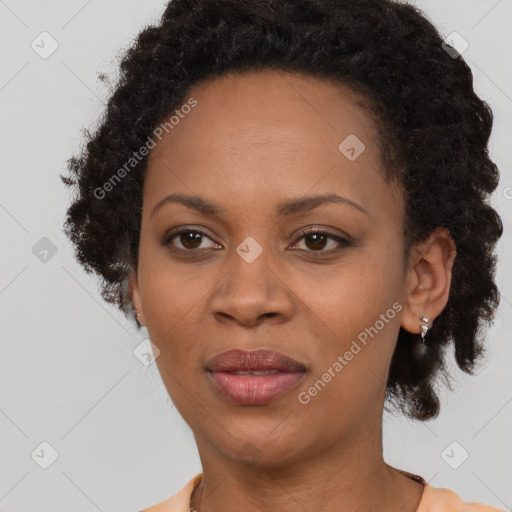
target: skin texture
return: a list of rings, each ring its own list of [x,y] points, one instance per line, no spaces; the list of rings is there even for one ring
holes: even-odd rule
[[[199,511],[342,510],[416,511],[423,486],[387,467],[382,455],[382,415],[386,380],[399,328],[420,333],[419,316],[437,317],[448,301],[455,247],[446,230],[436,230],[404,260],[402,231],[404,204],[400,190],[383,181],[374,122],[353,91],[312,77],[266,70],[211,79],[192,88],[187,96],[196,98],[198,105],[151,150],[145,178],[138,272],[130,275],[133,304],[153,343],[162,351],[156,362],[171,399],[194,433],[203,468],[204,479],[193,495],[191,506]],[[204,369],[207,359],[230,348],[277,350],[301,362],[308,370],[298,386],[263,406],[231,405],[212,389]],[[371,326],[397,302],[403,307],[308,404],[299,403],[298,394],[309,389],[365,329]],[[310,211],[279,218],[275,212],[276,204],[289,199],[333,192],[362,206],[367,214],[346,203],[326,203]],[[150,215],[156,204],[171,192],[192,195],[211,201],[226,211],[219,216],[208,216],[178,204],[167,204]],[[340,245],[334,240],[317,241],[302,235],[303,229],[315,227],[352,240],[352,245],[333,252]],[[367,147],[355,161],[349,161],[337,147],[350,134],[355,134]],[[176,227],[198,228],[207,235],[194,245],[178,235],[164,247],[164,235]],[[235,250],[250,235],[260,244],[263,253],[249,264]],[[249,446],[256,464],[243,460]]]

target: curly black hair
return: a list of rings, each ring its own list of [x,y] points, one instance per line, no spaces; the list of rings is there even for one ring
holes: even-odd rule
[[[448,302],[428,333],[428,350],[421,358],[416,354],[419,337],[401,328],[390,368],[385,397],[410,418],[424,420],[437,416],[441,405],[434,389],[435,377],[441,374],[449,385],[443,347],[453,341],[456,362],[463,371],[474,375],[475,365],[484,354],[482,331],[484,322],[491,323],[500,296],[494,280],[496,263],[494,247],[503,232],[501,218],[488,203],[488,196],[498,186],[499,172],[489,156],[487,146],[494,118],[489,105],[474,93],[472,72],[460,54],[448,45],[423,12],[411,4],[390,0],[171,0],[157,25],[145,26],[131,47],[121,52],[120,73],[96,132],[84,131],[87,142],[67,163],[68,176],[61,175],[62,181],[78,193],[67,212],[64,231],[74,245],[76,257],[88,273],[95,271],[101,280],[101,296],[129,316],[133,314],[127,278],[130,269],[137,269],[143,186],[147,155],[138,154],[156,128],[178,108],[193,84],[228,73],[242,73],[247,70],[273,69],[317,77],[344,85],[359,93],[374,115],[379,131],[380,150],[387,180],[400,183],[405,195],[404,243],[407,250],[440,226],[449,230],[457,249]],[[129,160],[133,169],[125,170]]]

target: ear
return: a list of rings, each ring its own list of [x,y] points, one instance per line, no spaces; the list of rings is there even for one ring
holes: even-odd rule
[[[451,283],[453,262],[456,256],[456,246],[447,228],[438,227],[430,234],[428,238],[411,248],[406,277],[406,295],[403,314],[401,320],[401,327],[412,333],[421,333],[419,316],[429,317],[428,325],[431,329],[433,320],[441,313],[448,301]]]
[[[137,321],[142,325],[146,325],[142,305],[138,282],[138,278],[136,272],[132,269],[130,269],[128,277],[128,281],[132,303],[134,308]]]

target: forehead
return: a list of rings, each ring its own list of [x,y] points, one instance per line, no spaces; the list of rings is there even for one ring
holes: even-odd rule
[[[193,97],[198,103],[172,129],[165,133],[149,155],[144,193],[145,201],[155,203],[167,193],[180,192],[218,198],[218,202],[239,200],[241,204],[260,204],[263,197],[298,197],[310,192],[320,193],[337,192],[352,196],[356,201],[369,203],[378,202],[379,196],[388,186],[383,179],[378,147],[378,135],[373,117],[363,104],[363,98],[349,88],[313,77],[280,71],[263,70],[212,78],[190,88],[184,102]],[[356,158],[348,158],[344,152],[348,146],[355,148]]]
[[[371,146],[377,137],[374,117],[365,106],[365,99],[344,85],[300,74],[274,70],[260,70],[209,78],[189,89],[186,98],[194,97],[198,104],[172,128],[157,149],[152,152],[156,155],[168,145],[179,146],[196,137],[202,137],[202,147],[208,149],[245,147],[260,144],[280,145],[283,150],[295,150],[294,142],[305,142],[318,145],[325,138],[324,150],[332,150],[332,143],[350,134],[357,135]]]

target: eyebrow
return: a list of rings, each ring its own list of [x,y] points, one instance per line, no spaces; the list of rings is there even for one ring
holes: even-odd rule
[[[350,205],[368,216],[370,215],[362,206],[349,199],[332,193],[313,196],[307,196],[300,198],[293,198],[278,204],[276,208],[276,212],[279,217],[283,217],[310,211],[325,203],[341,203]],[[182,204],[188,208],[193,209],[207,216],[218,216],[223,214],[224,210],[219,206],[199,197],[174,193],[165,197],[156,204],[149,215],[153,216],[155,212],[165,205],[171,203]]]

